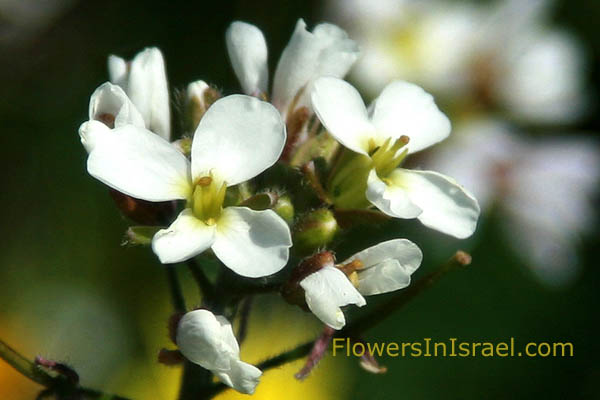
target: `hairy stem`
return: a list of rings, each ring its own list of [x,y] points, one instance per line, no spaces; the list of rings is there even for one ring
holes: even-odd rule
[[[0,339],[0,357],[21,374],[35,382],[48,388],[41,392],[38,398],[45,398],[54,395],[54,393],[68,393],[87,396],[87,398],[91,398],[107,400],[128,400],[127,398],[116,395],[110,395],[97,390],[78,386],[73,382],[59,375],[55,377],[46,372],[45,370],[16,351]]]
[[[20,373],[37,383],[47,387],[54,383],[54,378],[32,362],[17,352],[5,343],[4,341],[0,340],[0,357]]]

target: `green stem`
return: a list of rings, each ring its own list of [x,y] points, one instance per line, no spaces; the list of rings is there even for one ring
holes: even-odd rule
[[[107,400],[128,400],[127,398],[116,395],[109,395],[97,390],[78,386],[70,382],[59,375],[54,377],[10,347],[4,341],[0,340],[0,358],[4,360],[17,371],[26,377],[48,389],[44,391],[48,396],[60,391],[79,394],[83,394],[91,398]]]
[[[457,251],[453,257],[446,263],[433,272],[422,278],[407,289],[397,293],[388,300],[369,310],[367,314],[351,323],[341,330],[335,333],[334,337],[349,337],[359,335],[385,320],[419,294],[434,285],[437,281],[448,273],[456,269],[469,265],[471,261],[470,255],[462,251]],[[310,353],[314,343],[314,339],[271,358],[265,360],[256,366],[263,371],[280,366],[304,357]],[[229,387],[220,383],[212,386],[209,399]]]
[[[171,294],[173,305],[176,311],[181,312],[185,312],[186,310],[185,300],[182,291],[177,275],[177,273],[174,266],[166,266],[165,269],[166,269],[167,279],[169,287]]]
[[[212,374],[210,371],[188,361],[186,361],[184,365],[184,369],[180,391],[178,399],[181,400],[199,400],[210,399],[212,396],[212,389],[214,385],[211,384]]]
[[[20,373],[37,383],[47,387],[54,384],[54,378],[32,362],[24,357],[9,346],[0,339],[0,357]]]
[[[187,265],[201,292],[203,298],[203,302],[211,302],[215,295],[215,289],[213,285],[210,281],[206,276],[203,270],[194,259],[190,259],[187,261]]]

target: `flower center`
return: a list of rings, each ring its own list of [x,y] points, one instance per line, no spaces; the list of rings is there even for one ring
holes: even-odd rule
[[[353,209],[367,208],[370,204],[365,195],[368,177],[371,170],[375,169],[380,179],[385,179],[392,171],[398,167],[407,155],[408,149],[400,150],[410,141],[406,135],[396,139],[388,138],[379,146],[372,138],[369,142],[369,157],[348,151],[341,156],[338,164],[334,169],[328,183],[328,189],[335,205],[340,208]]]
[[[403,151],[398,151],[404,146],[409,143],[409,137],[404,135],[397,139],[388,138],[381,146],[375,146],[374,144],[370,144],[372,149],[369,153],[373,164],[373,168],[375,168],[378,175],[382,178],[388,176],[391,172],[397,168],[407,155],[408,149],[404,149]]]
[[[188,201],[188,207],[192,209],[194,215],[208,225],[215,225],[222,212],[227,186],[225,182],[216,179],[209,175],[200,178],[196,181],[192,196]]]

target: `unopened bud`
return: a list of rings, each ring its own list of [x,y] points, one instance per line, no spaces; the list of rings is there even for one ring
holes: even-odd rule
[[[205,81],[199,80],[189,84],[187,88],[187,95],[186,110],[188,126],[190,132],[194,132],[203,115],[212,104],[221,97],[220,91],[208,85]]]
[[[191,155],[192,139],[189,137],[184,137],[182,138],[177,140],[173,142],[172,141],[172,145],[178,149],[181,153],[188,157]]]
[[[277,201],[273,207],[273,210],[285,221],[290,225],[293,221],[295,212],[294,211],[294,207],[289,196],[285,195],[279,197]]]
[[[151,202],[134,198],[113,189],[109,189],[109,193],[120,211],[127,217],[136,223],[149,226],[162,225],[172,220],[174,210],[172,202]]]
[[[332,241],[339,228],[334,215],[328,208],[320,208],[304,215],[294,227],[294,247],[299,254],[308,254],[326,245]]]
[[[123,242],[123,245],[141,245],[143,246],[150,245],[154,236],[161,228],[156,226],[132,226],[127,229]]]

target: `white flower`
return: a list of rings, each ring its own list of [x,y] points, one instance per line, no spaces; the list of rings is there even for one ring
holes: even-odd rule
[[[413,81],[452,100],[472,96],[478,103],[482,100],[509,112],[513,117],[536,123],[556,123],[573,121],[584,112],[587,100],[583,84],[584,52],[576,39],[568,33],[547,27],[547,15],[552,2],[547,0],[499,0],[491,4],[468,3],[462,2],[450,3],[437,0],[397,0],[378,2],[355,0],[331,0],[331,16],[335,18],[341,15],[352,34],[362,46],[363,55],[354,69],[355,77],[363,88],[371,93],[377,93],[389,80],[402,79]]]
[[[479,207],[476,200],[452,179],[436,172],[409,170],[397,167],[406,155],[426,148],[446,138],[450,132],[450,122],[435,104],[432,97],[417,86],[403,81],[396,81],[387,86],[367,111],[359,94],[351,85],[339,79],[325,77],[316,81],[312,96],[313,106],[317,115],[329,133],[345,146],[360,155],[340,169],[332,180],[334,203],[341,208],[351,208],[359,206],[362,194],[356,192],[356,188],[365,191],[366,198],[382,212],[397,218],[418,218],[424,225],[459,238],[469,237],[474,231],[479,214]]]
[[[122,87],[143,117],[147,128],[165,139],[170,141],[170,117],[169,94],[164,60],[159,48],[147,48],[136,55],[132,61],[128,62],[117,56],[111,55],[108,60],[109,75],[112,82]]]
[[[242,393],[253,394],[263,372],[257,368],[240,360],[240,349],[229,321],[223,316],[216,316],[208,310],[196,310],[186,313],[180,320],[177,331],[176,341],[180,351],[190,361],[211,371],[225,384]]]
[[[306,302],[310,310],[323,322],[334,329],[341,329],[345,324],[345,317],[340,307],[350,304],[355,304],[360,307],[364,306],[366,302],[363,296],[381,294],[401,289],[409,285],[411,274],[420,266],[422,259],[422,252],[415,244],[405,239],[396,239],[377,244],[354,255],[340,265],[341,269],[329,264],[316,272],[309,275],[300,282],[300,286],[304,289]],[[344,269],[350,274],[350,278],[345,274]],[[354,280],[356,288],[353,284],[350,279]]]
[[[304,289],[306,302],[312,313],[319,318],[322,322],[335,329],[341,329],[345,324],[345,317],[340,307],[351,304],[355,304],[360,307],[367,305],[365,300],[342,271],[332,265],[327,265],[316,272],[309,275],[300,282],[300,286]]]
[[[285,140],[285,128],[278,111],[271,105],[249,96],[235,95],[218,100],[210,107],[197,127],[191,149],[191,162],[179,151],[164,139],[138,126],[125,125],[109,129],[106,125],[94,120],[84,123],[80,129],[81,142],[92,148],[88,160],[88,173],[120,192],[136,198],[151,201],[187,200],[186,207],[169,228],[159,231],[153,238],[153,249],[163,263],[174,263],[188,259],[210,248],[225,265],[240,275],[254,277],[270,275],[280,270],[287,262],[291,239],[288,225],[271,210],[256,211],[243,207],[222,207],[227,187],[241,183],[254,177],[276,162],[283,148]]]
[[[576,249],[582,234],[589,232],[595,227],[596,217],[592,201],[600,176],[600,152],[596,143],[577,137],[565,137],[529,140],[519,137],[511,127],[493,120],[479,120],[462,127],[448,144],[437,150],[430,161],[436,168],[459,178],[472,188],[484,210],[489,210],[493,207],[501,212],[500,225],[507,235],[508,242],[541,280],[550,285],[561,285],[572,281],[577,275],[578,262]]]
[[[133,125],[142,128],[146,127],[144,121],[141,115],[125,93],[119,86],[106,82],[96,89],[91,97],[89,107],[89,121],[95,120],[103,123],[109,128],[117,128],[126,125]],[[82,142],[88,153],[92,150],[94,143],[91,141],[93,137],[82,138]]]
[[[307,31],[305,22],[300,19],[288,44],[282,54],[275,72],[272,99],[273,103],[285,116],[294,109],[304,106],[310,107],[309,93],[312,89],[312,82],[320,76],[344,77],[358,57],[358,48],[354,41],[350,40],[345,32],[334,25],[325,23],[317,25],[312,32]],[[227,47],[234,70],[245,92],[251,94],[267,93],[268,85],[267,46],[262,32],[255,26],[242,22],[233,22],[226,33]]]

